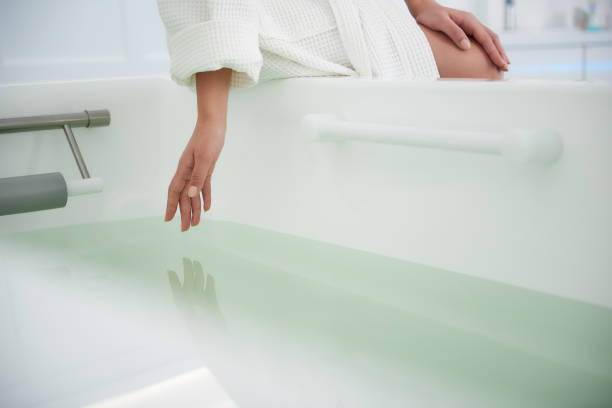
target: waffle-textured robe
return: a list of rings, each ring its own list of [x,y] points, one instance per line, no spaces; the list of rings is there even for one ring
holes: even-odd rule
[[[166,28],[172,78],[180,84],[194,86],[194,73],[215,70],[225,67],[233,69],[231,87],[247,87],[266,80],[291,77],[340,75],[373,78],[435,79],[439,76],[431,49],[425,36],[405,6],[394,0],[158,0],[159,12]]]

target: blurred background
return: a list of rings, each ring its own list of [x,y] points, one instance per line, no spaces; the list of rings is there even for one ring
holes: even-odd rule
[[[163,27],[158,15],[156,0],[0,0],[0,83],[15,83],[155,74],[167,75],[169,63]],[[612,81],[612,0],[441,0],[441,4],[473,12],[486,24],[499,33],[512,63],[507,79],[554,79],[604,81]]]

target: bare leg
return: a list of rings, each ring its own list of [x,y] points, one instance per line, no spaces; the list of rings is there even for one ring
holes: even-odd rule
[[[476,41],[471,40],[471,48],[468,50],[461,50],[444,34],[440,32],[432,30],[422,25],[420,26],[429,42],[432,49],[439,73],[442,78],[469,78],[492,79],[502,79],[504,74],[493,64],[487,54]]]

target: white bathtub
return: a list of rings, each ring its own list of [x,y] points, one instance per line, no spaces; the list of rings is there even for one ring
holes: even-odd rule
[[[74,130],[91,174],[104,179],[106,189],[101,194],[71,198],[64,209],[1,217],[0,264],[4,304],[0,317],[7,345],[1,358],[0,394],[13,405],[67,406],[103,401],[108,406],[163,404],[234,404],[242,406],[404,406],[409,403],[465,406],[570,405],[581,402],[603,405],[610,402],[612,335],[612,85],[551,82],[454,82],[422,83],[319,78],[278,81],[231,93],[227,141],[213,178],[213,208],[207,218],[239,224],[209,223],[181,235],[176,220],[170,225],[162,223],[167,185],[195,121],[195,95],[163,78],[128,78],[124,79],[0,86],[0,117],[110,109],[111,127]],[[225,295],[217,272],[217,299],[232,339],[228,348],[201,334],[194,337],[233,356],[241,335],[275,347],[244,350],[246,369],[205,356],[204,363],[171,352],[194,333],[168,324],[172,316],[156,320],[137,302],[120,300],[136,280],[157,289],[133,296],[155,310],[174,304],[151,300],[151,293],[170,293],[166,270],[179,268],[183,256],[200,261],[198,250],[215,260],[215,247],[226,256],[297,273],[301,282],[279,278],[278,291],[297,295],[275,298],[275,275],[263,274],[240,290],[248,275],[238,273],[227,278]],[[325,142],[314,140],[302,120],[308,114],[331,114],[344,120],[421,128],[500,133],[519,128],[550,129],[560,136],[563,152],[553,164],[526,164],[495,155],[362,142]],[[544,375],[520,382],[521,370],[493,372],[494,391],[476,392],[490,385],[477,367],[496,371],[496,358],[508,365],[512,354],[490,358],[460,347],[439,362],[434,351],[423,351],[425,377],[392,375],[386,364],[372,363],[372,378],[355,374],[353,364],[369,367],[370,351],[375,355],[393,339],[418,348],[392,330],[404,321],[388,310],[402,310],[477,337],[451,339],[455,334],[411,323],[421,342],[446,350],[465,340],[496,354],[506,353],[481,339],[488,339],[543,359],[532,372]],[[60,171],[69,179],[79,175],[62,132],[0,134],[0,177]],[[338,296],[338,322],[349,318],[364,296],[362,315],[383,310],[387,318],[363,317],[381,337],[348,357],[322,351],[312,357],[308,341],[292,342],[273,334],[292,319],[258,319],[267,313],[265,297],[257,298],[258,281],[265,283],[272,304],[293,316],[298,327],[323,338],[312,350],[325,350],[331,338],[344,342],[352,336],[371,335],[369,328],[349,327],[335,338],[333,326],[319,325]],[[320,249],[301,252],[302,238],[342,247],[343,257],[359,259],[363,252],[417,267],[406,277],[391,264],[362,271],[348,259],[335,276],[333,256]],[[147,221],[138,253],[129,255],[130,241],[139,234],[138,218],[159,216],[159,227]],[[126,278],[126,265],[145,263],[155,257],[154,278],[142,272]],[[108,260],[121,252],[115,268],[86,265],[88,257]],[[121,221],[85,229],[41,230],[102,221]],[[315,303],[320,292],[322,301],[304,322],[302,298]],[[161,333],[171,338],[147,345],[144,334]],[[299,286],[314,282],[319,286],[301,298]],[[165,246],[146,251],[153,233]],[[555,363],[570,373],[548,378]],[[235,304],[255,312],[246,320]],[[202,386],[213,399],[202,403]],[[71,246],[77,247],[78,261],[70,258]],[[473,369],[477,374],[464,376],[455,371]],[[101,275],[113,283],[99,288]],[[43,304],[46,318],[34,318]],[[94,301],[84,294],[94,285]],[[495,324],[498,299],[503,308]],[[299,238],[283,237],[266,231],[285,233]],[[276,244],[257,245],[259,238]],[[78,320],[90,311],[95,318]],[[69,343],[73,354],[62,348]]]

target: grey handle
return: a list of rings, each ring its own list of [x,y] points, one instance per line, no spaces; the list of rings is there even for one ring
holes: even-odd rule
[[[109,126],[110,122],[110,112],[107,110],[86,110],[83,112],[46,115],[8,118],[0,119],[0,133],[9,133],[51,129],[60,129],[67,125],[71,127],[92,127]]]
[[[4,178],[0,179],[0,216],[5,215],[64,207],[67,202],[68,193],[66,181],[60,172],[51,173],[23,176]]]

